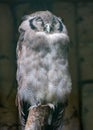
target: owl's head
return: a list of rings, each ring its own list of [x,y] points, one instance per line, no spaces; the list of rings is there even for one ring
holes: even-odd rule
[[[25,30],[24,31],[28,29],[28,30],[30,29],[31,31],[38,32],[43,32],[51,34],[54,33],[67,33],[67,30],[61,19],[61,18],[58,17],[54,15],[49,11],[40,11],[36,12],[30,15],[25,16],[23,19],[23,21],[20,27],[19,28],[19,32],[21,32],[21,30]]]

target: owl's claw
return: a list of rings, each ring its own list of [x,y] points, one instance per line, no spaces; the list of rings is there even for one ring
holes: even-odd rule
[[[37,103],[39,104],[36,104],[32,106],[29,107],[29,111],[30,110],[37,107],[41,105],[41,103]]]
[[[42,105],[40,102],[38,105],[30,106],[29,109],[30,110],[39,106],[49,106],[50,108],[51,109],[55,110],[55,106],[51,103],[45,104],[47,105]]]
[[[46,104],[52,109],[55,110],[55,106],[51,103]]]

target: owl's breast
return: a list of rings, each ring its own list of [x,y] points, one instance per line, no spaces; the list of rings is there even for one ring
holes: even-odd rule
[[[57,100],[62,99],[60,98],[65,96],[62,94],[66,92],[64,92],[64,86],[68,87],[65,89],[65,91],[68,91],[69,86],[70,88],[70,84],[71,83],[67,83],[67,79],[70,82],[70,78],[68,74],[68,63],[67,58],[64,57],[65,54],[66,56],[66,52],[63,54],[59,53],[59,48],[60,49],[64,49],[62,48],[60,48],[60,44],[62,44],[61,40],[56,38],[55,38],[56,40],[51,39],[54,37],[50,36],[49,37],[44,34],[43,36],[39,35],[34,37],[35,38],[31,41],[29,42],[28,40],[28,45],[26,45],[26,44],[22,46],[22,50],[20,59],[18,59],[18,70],[20,70],[20,74],[22,78],[21,86],[23,86],[20,93],[23,93],[24,96],[23,96],[26,100],[30,99],[33,99],[33,101],[31,100],[31,102],[36,101],[44,101],[42,100],[49,101]],[[26,95],[25,91],[24,93],[24,87],[26,92],[27,91],[28,94]],[[34,93],[34,97],[33,95]],[[60,51],[61,52],[62,50]]]

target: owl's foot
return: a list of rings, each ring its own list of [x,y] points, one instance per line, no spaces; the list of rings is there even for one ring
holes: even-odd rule
[[[36,108],[40,106],[43,107],[47,107],[47,105],[50,109],[55,110],[55,108],[54,104],[50,103],[42,105],[40,102],[38,105],[34,105],[29,107],[29,110]]]
[[[54,104],[50,103],[46,104],[52,109],[55,110],[55,108]]]
[[[29,107],[29,110],[36,108],[42,104],[40,103],[37,104]]]

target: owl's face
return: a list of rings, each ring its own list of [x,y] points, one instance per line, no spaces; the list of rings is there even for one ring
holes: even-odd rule
[[[32,31],[39,32],[43,32],[51,34],[54,33],[67,33],[66,27],[65,26],[62,21],[59,17],[57,17],[50,12],[48,11],[39,11],[37,12],[25,17],[24,20],[23,24],[21,25],[26,25],[27,28],[27,24],[29,26]],[[21,26],[20,29],[21,31]]]

